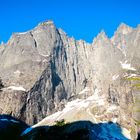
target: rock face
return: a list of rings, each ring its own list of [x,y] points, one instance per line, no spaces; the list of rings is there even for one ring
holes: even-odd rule
[[[134,77],[139,77],[140,71],[139,63],[140,59],[139,51],[140,47],[140,26],[134,29],[124,24],[120,25],[114,35],[110,40],[103,30],[93,41],[93,43],[89,44],[82,40],[77,41],[73,38],[68,37],[66,33],[61,29],[57,29],[52,21],[48,21],[40,24],[34,29],[24,33],[15,33],[6,44],[1,44],[0,51],[0,77],[1,77],[5,87],[0,94],[0,113],[9,113],[20,118],[30,124],[34,124],[40,121],[47,116],[63,109],[68,102],[78,99],[83,100],[93,97],[93,99],[89,101],[94,107],[89,109],[90,114],[95,117],[99,121],[109,121],[115,118],[119,124],[131,131],[133,137],[135,137],[135,123],[133,117],[139,122],[139,112],[132,110],[136,101],[135,96],[140,92],[136,88],[132,88],[132,83],[137,84],[133,81]],[[97,96],[104,98],[104,104],[100,106],[108,106],[102,109],[96,104],[96,110],[94,104],[95,100],[98,100]],[[110,109],[111,111],[107,113],[107,109],[115,105],[116,111]],[[99,113],[97,113],[90,110],[95,110]],[[136,110],[139,105],[135,105]]]

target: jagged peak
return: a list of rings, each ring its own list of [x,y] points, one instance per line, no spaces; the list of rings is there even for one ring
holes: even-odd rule
[[[104,38],[108,38],[104,30],[102,29],[98,35],[97,34],[97,38],[102,38],[100,37]]]
[[[29,30],[25,32],[16,32],[12,33],[12,34],[6,44],[10,44],[11,41],[12,43],[15,39],[15,38],[27,35],[31,33],[33,33],[31,32],[37,30],[37,31],[41,29],[43,28],[41,27],[45,27],[48,28],[48,27],[56,29],[55,25],[53,21],[54,20],[47,20],[45,21],[40,23],[35,27],[34,28]]]
[[[55,25],[53,21],[54,20],[46,20],[46,21],[39,23],[38,26],[37,26],[34,28],[36,29],[41,26],[51,26],[55,27]],[[34,30],[34,29],[32,29],[26,32],[17,32],[12,34],[12,36],[23,35],[29,33],[33,30]]]
[[[55,26],[54,22],[52,21],[54,20],[46,20],[46,21],[39,23],[38,26],[46,26],[51,25]]]
[[[61,35],[67,35],[67,33],[61,28],[58,29],[58,30]]]
[[[121,37],[130,33],[134,30],[133,28],[122,22],[118,27],[114,34],[114,35],[111,39],[112,43],[114,44],[116,41],[117,40],[121,38]]]
[[[100,30],[102,31],[97,35],[98,36],[93,39],[93,43],[91,44],[93,44],[98,41],[102,40],[103,41],[109,40],[109,39],[104,30]]]
[[[85,40],[81,39],[80,39],[76,41],[76,43],[81,44],[88,44]]]
[[[86,41],[82,39],[80,39],[76,41],[81,42],[87,43],[86,42]]]
[[[131,27],[126,24],[127,23],[121,22],[119,26],[120,27]]]
[[[31,30],[34,31],[38,31],[36,32],[44,30],[45,31],[47,29],[51,29],[56,30],[56,27],[53,21],[54,20],[47,20],[43,22],[41,22],[33,29]]]
[[[125,35],[126,34],[130,33],[133,29],[133,28],[122,22],[117,29],[118,30],[114,33],[120,33]]]

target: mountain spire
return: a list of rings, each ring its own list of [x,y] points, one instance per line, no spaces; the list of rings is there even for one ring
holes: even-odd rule
[[[97,35],[97,37],[93,39],[93,43],[91,44],[96,45],[98,44],[99,45],[100,43],[100,45],[105,43],[103,42],[109,42],[109,39],[106,34],[104,30],[100,30],[102,31]],[[101,44],[101,42],[102,42],[102,43]]]
[[[130,33],[133,29],[133,28],[124,23],[121,23],[117,29],[116,33],[125,34],[123,35]]]

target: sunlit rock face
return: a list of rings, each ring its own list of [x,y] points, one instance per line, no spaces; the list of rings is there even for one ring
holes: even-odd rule
[[[140,28],[138,27],[134,29],[124,24],[120,25],[114,35],[110,40],[103,30],[90,44],[83,40],[76,40],[70,37],[61,29],[57,29],[52,21],[47,21],[42,23],[33,29],[24,33],[16,33],[12,35],[9,41],[5,44],[1,44],[0,51],[0,76],[5,86],[1,92],[0,97],[0,113],[9,113],[20,118],[30,124],[34,124],[40,121],[47,116],[64,109],[70,104],[73,103],[74,108],[72,112],[73,116],[66,114],[62,116],[70,121],[86,119],[89,119],[93,122],[115,121],[130,131],[132,137],[135,137],[136,128],[135,124],[139,124],[139,116],[138,105],[139,91],[134,84],[137,84],[138,80],[134,80],[134,77],[139,77],[140,71],[140,65],[139,67],[140,57],[139,53],[140,45]],[[79,107],[80,103],[84,106]],[[138,122],[136,123],[133,118]],[[87,115],[85,112],[86,109]]]

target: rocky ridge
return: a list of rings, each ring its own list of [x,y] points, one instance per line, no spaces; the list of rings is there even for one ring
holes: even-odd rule
[[[48,21],[39,24],[36,28],[24,33],[16,33],[12,35],[9,41],[5,44],[1,44],[0,51],[0,76],[5,86],[0,94],[0,113],[10,114],[24,120],[30,124],[34,124],[40,121],[47,116],[63,109],[71,102],[86,102],[87,99],[86,109],[82,106],[78,117],[75,110],[73,110],[74,116],[73,118],[68,118],[65,116],[59,119],[67,118],[69,122],[77,119],[89,119],[93,122],[112,121],[117,120],[115,121],[130,131],[132,137],[135,139],[136,135],[136,131],[139,127],[134,120],[139,121],[139,111],[132,111],[133,106],[138,110],[138,106],[135,97],[139,91],[137,88],[132,88],[132,84],[136,82],[130,79],[128,80],[129,77],[139,77],[140,67],[139,68],[140,57],[139,53],[140,45],[140,30],[139,26],[134,29],[124,24],[120,25],[114,35],[110,40],[103,30],[93,41],[93,43],[89,44],[82,40],[78,41],[70,37],[61,29],[57,29],[52,21]],[[85,110],[89,110],[88,115],[84,115]],[[107,111],[114,106],[115,110]],[[103,101],[99,99],[103,97]]]

